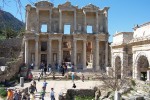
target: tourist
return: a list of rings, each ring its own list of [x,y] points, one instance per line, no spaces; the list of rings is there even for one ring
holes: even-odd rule
[[[48,67],[44,66],[44,74],[46,75],[47,68]]]
[[[13,100],[19,100],[19,95],[16,89],[13,95]]]
[[[34,65],[33,61],[30,65],[30,68],[33,69],[34,69]]]
[[[84,81],[84,75],[82,73],[81,79],[83,83]]]
[[[74,76],[75,78],[74,73],[73,71],[71,76],[72,78],[72,82],[74,82]]]
[[[38,81],[40,81],[41,75],[41,73],[39,73],[38,76]]]
[[[62,67],[62,75],[63,77],[65,72],[64,68],[64,64]]]
[[[76,86],[74,82],[72,87],[75,88],[76,88]]]
[[[54,90],[55,89],[51,88],[50,96],[51,100],[55,100],[54,91]]]
[[[36,82],[33,78],[33,85],[35,88],[35,89],[37,93]]]
[[[44,100],[45,92],[46,94],[45,87],[42,87],[41,95],[41,99]]]
[[[43,88],[45,89],[46,92],[46,87],[48,83],[47,84],[46,80],[44,80],[43,84]]]
[[[50,65],[49,63],[48,68],[49,73],[51,73],[52,67],[51,63]]]
[[[33,76],[31,72],[29,72],[28,76],[28,80],[31,81],[33,77]]]
[[[35,88],[32,83],[29,88],[30,95],[31,94],[35,92]]]
[[[19,100],[21,100],[22,95],[21,94],[20,90],[18,90]]]
[[[40,64],[41,74],[43,76],[44,67],[44,63],[43,62]]]
[[[8,89],[7,94],[7,99],[5,100],[13,100],[13,93],[12,89]]]

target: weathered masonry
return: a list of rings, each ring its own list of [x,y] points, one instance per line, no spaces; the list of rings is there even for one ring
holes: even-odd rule
[[[43,62],[46,64],[50,64],[54,65],[56,62],[60,65],[63,62],[69,62],[73,63],[76,67],[76,69],[83,69],[92,68],[96,70],[106,69],[105,68],[108,64],[108,35],[109,37],[108,30],[108,7],[106,7],[102,9],[91,4],[81,8],[77,8],[79,7],[71,5],[71,3],[67,1],[66,3],[58,5],[58,7],[53,7],[55,6],[51,3],[47,1],[41,1],[36,3],[34,7],[28,4],[26,7],[26,30],[24,38],[25,44],[25,64],[29,64],[33,62],[35,65],[35,69],[38,69],[41,62]]]

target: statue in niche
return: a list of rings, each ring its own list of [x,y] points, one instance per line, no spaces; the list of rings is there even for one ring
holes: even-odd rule
[[[63,45],[64,48],[70,48],[70,43],[68,42],[64,42]]]

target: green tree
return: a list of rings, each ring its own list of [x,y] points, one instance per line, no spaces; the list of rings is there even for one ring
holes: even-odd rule
[[[17,36],[19,34],[17,32],[12,29],[8,27],[7,28],[3,30],[3,34],[5,35],[6,39],[12,38]]]

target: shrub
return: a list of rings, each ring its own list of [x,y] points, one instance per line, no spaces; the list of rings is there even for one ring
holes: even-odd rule
[[[7,92],[5,88],[1,87],[3,88],[0,88],[0,96],[2,97],[6,97],[7,96]]]
[[[90,100],[94,99],[94,97],[88,96],[80,97],[82,96],[75,96],[75,100]]]
[[[134,80],[131,80],[132,87],[133,86],[137,85],[136,84]]]

